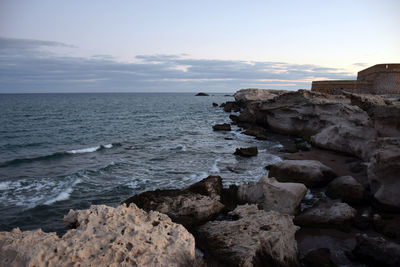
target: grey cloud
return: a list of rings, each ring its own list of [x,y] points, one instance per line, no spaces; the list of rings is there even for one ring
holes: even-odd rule
[[[122,63],[107,55],[97,55],[87,58],[58,56],[50,52],[42,51],[42,47],[60,47],[71,48],[71,46],[55,42],[32,40],[0,38],[0,93],[25,92],[87,92],[138,91],[142,92],[151,91],[191,91],[232,92],[241,88],[251,87],[287,89],[310,88],[309,80],[318,77],[337,79],[349,79],[354,78],[348,73],[335,69],[312,65],[299,65],[280,62],[250,62],[231,60],[193,59],[185,55],[140,55],[136,57],[137,63]]]

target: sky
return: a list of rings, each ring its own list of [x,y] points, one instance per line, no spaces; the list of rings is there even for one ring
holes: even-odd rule
[[[87,0],[83,1],[73,0],[0,0],[0,93],[81,92],[233,92],[242,88],[295,89],[310,89],[312,80],[339,79],[355,79],[358,71],[378,63],[400,63],[400,0],[388,0],[316,1],[312,0],[292,1],[234,1],[207,1],[181,1]]]

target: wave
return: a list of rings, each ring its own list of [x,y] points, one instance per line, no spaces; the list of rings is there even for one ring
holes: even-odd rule
[[[70,197],[70,195],[73,191],[73,186],[81,182],[81,179],[76,179],[73,184],[69,187],[65,189],[66,190],[60,193],[56,196],[50,199],[45,202],[44,201],[44,205],[50,205],[56,202],[61,201],[68,200]]]
[[[81,149],[71,150],[63,152],[58,152],[47,155],[35,157],[27,158],[19,158],[8,161],[7,161],[0,163],[0,168],[5,167],[12,165],[18,165],[26,163],[29,163],[37,161],[53,160],[58,159],[75,154],[90,153],[98,151],[105,149],[109,149],[114,147],[121,146],[121,144],[119,143],[111,143],[113,144],[100,145],[98,146],[85,148]]]
[[[212,173],[216,173],[220,172],[220,170],[217,165],[218,163],[222,158],[221,159],[220,157],[216,159],[210,169],[211,174]]]

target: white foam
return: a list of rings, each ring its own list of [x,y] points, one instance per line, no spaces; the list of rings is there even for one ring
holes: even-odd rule
[[[12,182],[8,181],[6,182],[0,182],[0,190],[7,190],[9,187],[11,183]]]
[[[215,173],[221,172],[220,171],[220,170],[217,165],[218,163],[221,159],[222,158],[217,158],[214,162],[210,169],[210,172]]]
[[[43,203],[46,205],[50,205],[54,203],[59,201],[68,200],[70,196],[70,195],[73,191],[73,186],[74,186],[82,181],[78,178],[79,179],[75,180],[73,184],[64,191],[60,193],[55,197],[50,199]]]
[[[105,146],[103,147],[108,149],[113,147],[113,145],[111,144],[110,144],[103,145]]]
[[[98,146],[95,146],[97,147],[92,147],[80,149],[67,151],[67,153],[73,154],[88,153],[94,152],[100,149],[102,147]]]

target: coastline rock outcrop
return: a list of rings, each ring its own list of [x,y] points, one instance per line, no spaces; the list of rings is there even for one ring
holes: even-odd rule
[[[234,94],[235,100],[240,103],[240,102],[245,103],[252,101],[263,101],[275,98],[277,96],[290,91],[284,90],[276,90],[260,89],[250,88],[248,89],[242,89],[238,91]]]
[[[306,185],[299,183],[280,183],[274,178],[269,178],[264,176],[255,184],[250,184],[240,185],[238,188],[238,198],[240,202],[245,202],[257,204],[266,211],[271,211],[271,210],[279,212],[283,214],[288,214],[293,215],[297,213],[301,202],[307,191]]]
[[[231,127],[230,124],[226,123],[222,123],[224,124],[216,124],[213,126],[213,130],[216,131],[231,131]]]
[[[245,148],[236,148],[234,154],[237,155],[245,157],[250,157],[257,156],[258,154],[258,148],[256,147],[249,147]]]
[[[220,201],[221,199],[219,194],[222,190],[222,184],[221,177],[217,176],[211,176],[187,188],[181,190],[177,189],[163,190],[147,191],[129,198],[122,203],[129,205],[133,203],[146,211],[157,211],[168,215],[174,222],[182,224],[186,227],[190,228],[203,222],[213,219],[221,212],[224,206]]]
[[[234,220],[226,221],[215,221],[209,222],[197,228],[196,232],[199,239],[201,248],[215,257],[219,262],[218,266],[241,266],[245,267],[256,266],[299,266],[297,255],[297,244],[295,238],[295,233],[299,228],[292,223],[292,216],[288,215],[283,215],[274,211],[267,212],[263,210],[259,210],[256,205],[244,205],[238,207],[233,211],[228,214]]]
[[[326,166],[319,161],[311,160],[284,160],[269,166],[269,177],[275,177],[278,181],[283,182],[289,182],[302,183],[309,187],[317,187],[322,186],[328,183],[337,176],[332,169]]]
[[[365,191],[363,186],[356,180],[351,176],[342,176],[336,178],[328,184],[326,194],[330,197],[334,199],[339,198],[344,202],[358,204],[363,202],[365,198]]]
[[[296,225],[312,227],[336,227],[341,228],[355,217],[357,212],[354,208],[350,207],[348,204],[338,201],[332,201],[327,199],[325,200],[321,200],[312,207],[307,209],[297,216],[296,216],[294,220]]]
[[[40,230],[32,231],[21,231],[17,228],[10,232],[0,232],[0,266],[136,266],[187,266],[195,263],[195,241],[193,236],[181,225],[173,223],[167,216],[158,212],[146,212],[133,205],[127,207],[123,205],[115,208],[102,205],[95,205],[86,210],[71,211],[65,216],[65,220],[68,224],[76,226],[76,229],[72,229],[60,238],[54,233],[45,233]]]

